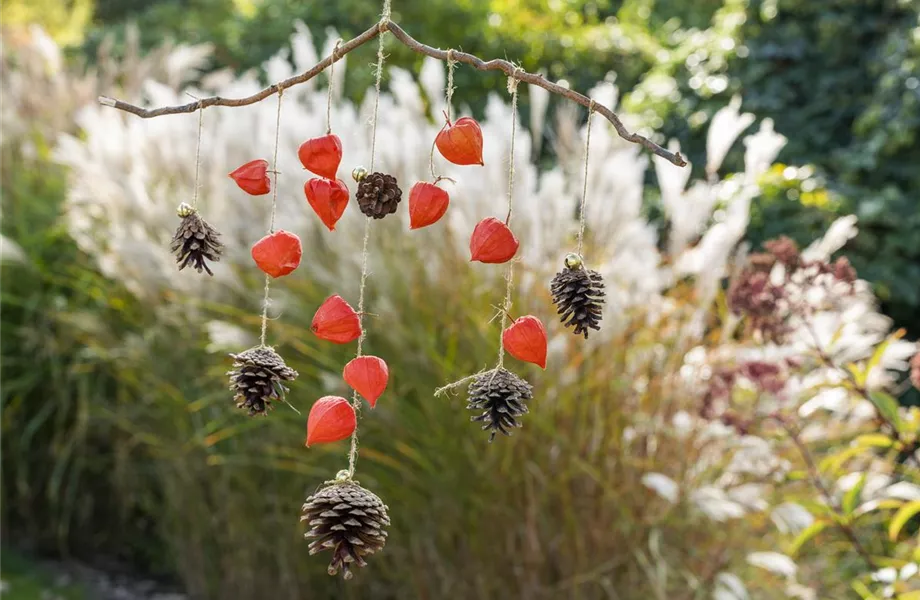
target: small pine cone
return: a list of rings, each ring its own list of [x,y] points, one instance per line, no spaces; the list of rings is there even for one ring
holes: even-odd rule
[[[555,276],[551,284],[552,297],[563,324],[567,327],[574,325],[574,334],[583,334],[586,340],[589,334],[589,328],[599,330],[601,317],[602,306],[604,302],[604,284],[601,276],[598,272],[585,268],[577,254],[566,258],[566,267]]]
[[[327,570],[330,575],[336,575],[341,568],[345,580],[353,578],[352,563],[362,568],[367,564],[364,557],[380,551],[385,545],[387,534],[386,529],[390,524],[386,505],[376,495],[350,480],[338,480],[330,483],[308,498],[302,509],[301,521],[306,521],[310,530],[303,535],[306,539],[315,538],[309,545],[309,553],[312,555],[331,548],[334,554]]]
[[[388,215],[396,212],[402,193],[394,176],[379,172],[375,172],[366,175],[360,180],[357,191],[357,198],[360,209],[366,216],[381,219]]]
[[[213,276],[212,272],[205,261],[218,262],[224,245],[219,242],[220,233],[207,222],[201,218],[196,209],[183,202],[178,208],[177,213],[182,219],[171,243],[171,251],[175,254],[180,271],[191,264],[199,273],[203,270]]]
[[[267,410],[272,409],[271,402],[274,399],[282,400],[289,389],[280,382],[295,380],[298,375],[296,371],[286,366],[283,358],[272,349],[267,347],[255,347],[238,354],[229,355],[234,359],[233,369],[227,373],[230,377],[230,388],[235,394],[234,399],[237,403],[237,407],[249,410],[249,416],[260,414],[267,414]]]
[[[510,371],[501,368],[480,374],[468,387],[468,410],[482,411],[480,415],[471,417],[472,422],[483,422],[482,430],[491,429],[489,443],[493,441],[497,432],[510,436],[510,429],[521,426],[516,419],[529,411],[525,403],[532,398],[532,386],[527,382]]]

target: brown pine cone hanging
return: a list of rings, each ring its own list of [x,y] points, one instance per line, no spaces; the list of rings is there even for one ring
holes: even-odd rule
[[[471,417],[471,421],[483,423],[482,430],[491,429],[489,443],[493,441],[498,431],[510,437],[512,428],[521,427],[516,419],[529,411],[525,403],[532,398],[532,386],[527,382],[513,373],[503,368],[480,374],[468,387],[468,409],[482,412],[477,416]]]
[[[200,217],[196,209],[185,203],[181,203],[177,210],[177,215],[182,218],[171,244],[171,251],[175,254],[180,271],[191,264],[199,273],[203,270],[213,276],[212,272],[205,261],[219,262],[223,246],[219,241],[220,234],[206,221]]]
[[[264,414],[272,408],[271,401],[275,399],[282,400],[289,390],[280,382],[296,380],[298,373],[285,365],[284,359],[271,348],[258,346],[237,354],[230,354],[234,361],[232,370],[227,373],[230,377],[230,388],[235,394],[234,398],[238,408],[248,409],[249,415]]]
[[[396,212],[402,193],[394,176],[378,172],[368,174],[365,169],[358,167],[353,172],[353,177],[359,184],[357,189],[356,196],[360,209],[366,216],[381,219],[388,215]]]
[[[330,575],[336,575],[341,569],[345,580],[353,578],[352,565],[363,567],[367,564],[364,558],[381,550],[385,545],[387,534],[386,529],[390,524],[386,506],[379,497],[349,479],[337,479],[310,496],[302,508],[303,514],[300,521],[306,521],[310,529],[304,536],[308,539],[315,538],[309,545],[309,553],[312,555],[331,548],[334,554],[327,570]]]
[[[581,257],[575,254],[569,254],[565,260],[565,269],[556,274],[551,284],[552,299],[563,324],[567,327],[574,325],[574,334],[583,334],[588,339],[589,328],[599,330],[603,303],[605,295],[603,279],[599,273],[584,267]]]

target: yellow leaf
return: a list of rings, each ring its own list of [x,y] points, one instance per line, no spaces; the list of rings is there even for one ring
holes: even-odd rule
[[[920,511],[920,500],[915,500],[902,506],[894,516],[889,525],[889,537],[892,541],[896,541],[901,530],[908,521],[916,514]]]
[[[887,448],[891,447],[894,443],[893,439],[887,435],[879,433],[874,434],[865,434],[858,437],[855,440],[856,445],[865,447],[870,446],[872,447]]]
[[[824,529],[825,529],[828,523],[821,521],[815,521],[808,527],[801,532],[790,545],[788,549],[788,554],[795,555],[805,543],[814,537]]]

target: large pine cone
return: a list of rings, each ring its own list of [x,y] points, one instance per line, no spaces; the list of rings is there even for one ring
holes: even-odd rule
[[[307,521],[310,530],[303,536],[308,539],[315,538],[309,545],[310,555],[332,548],[333,556],[328,568],[328,573],[335,576],[341,568],[345,580],[353,578],[352,563],[360,567],[367,566],[364,557],[380,551],[385,545],[387,534],[386,528],[390,523],[386,507],[379,497],[352,481],[333,481],[308,498],[302,509],[301,521]]]
[[[171,251],[175,254],[180,271],[191,264],[199,273],[203,270],[213,276],[212,272],[205,261],[219,262],[223,246],[219,240],[220,234],[208,222],[201,218],[196,209],[183,202],[177,211],[182,220],[175,234],[171,244]]]
[[[285,365],[284,359],[271,348],[259,346],[231,356],[234,360],[233,369],[227,373],[230,377],[230,389],[235,392],[234,399],[237,403],[237,407],[249,410],[249,416],[260,414],[267,414],[267,410],[272,409],[271,402],[274,399],[282,400],[289,390],[280,382],[296,380],[298,373]]]
[[[565,269],[557,273],[551,284],[552,298],[562,322],[567,327],[574,325],[574,334],[583,334],[586,340],[590,329],[599,330],[603,303],[605,295],[603,279],[598,272],[584,268],[579,257],[567,257]]]
[[[518,417],[529,412],[525,402],[532,398],[532,386],[527,382],[510,371],[501,368],[480,374],[468,387],[468,409],[482,412],[477,416],[471,417],[471,421],[483,423],[482,430],[491,429],[489,443],[493,441],[498,431],[510,437],[513,428],[522,426],[516,421]]]
[[[389,214],[395,213],[401,198],[402,192],[398,185],[395,177],[386,173],[374,172],[363,177],[359,183],[356,196],[361,210],[366,216],[381,219]]]

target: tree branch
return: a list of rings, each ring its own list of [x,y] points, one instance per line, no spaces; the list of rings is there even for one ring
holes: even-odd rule
[[[396,39],[413,51],[444,61],[448,58],[447,51],[434,48],[421,43],[410,36],[399,25],[385,18],[356,37],[341,45],[337,51],[303,73],[274,84],[250,96],[242,98],[223,98],[218,96],[206,98],[188,104],[147,109],[119,100],[105,96],[98,97],[99,103],[145,118],[174,114],[190,113],[212,106],[240,107],[256,103],[276,93],[310,80],[347,54],[377,37],[386,31],[390,31]],[[544,88],[552,93],[562,96],[587,108],[591,106],[592,100],[584,95],[552,82],[540,75],[527,72],[508,61],[499,59],[485,61],[472,54],[451,50],[451,59],[471,66],[481,71],[498,70],[515,79]],[[669,151],[644,136],[629,132],[615,112],[595,102],[594,110],[605,117],[613,126],[620,137],[626,141],[640,145],[677,166],[687,166],[686,162],[679,152],[675,153]]]
[[[807,446],[801,439],[795,426],[780,414],[776,413],[771,415],[780,425],[791,439],[805,462],[811,482],[820,493],[828,507],[838,518],[834,519],[836,525],[846,537],[856,551],[872,570],[876,570],[878,566],[869,553],[862,544],[850,524],[841,519],[841,509],[823,480],[819,470]]]

